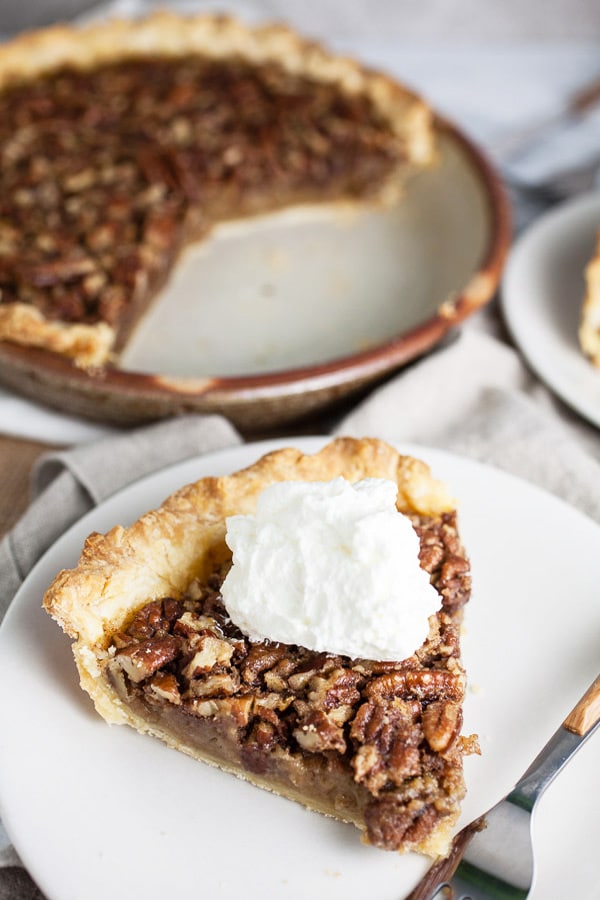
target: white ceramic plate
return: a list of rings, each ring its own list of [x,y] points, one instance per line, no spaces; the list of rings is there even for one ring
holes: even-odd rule
[[[584,292],[584,269],[593,252],[600,223],[600,191],[573,200],[546,214],[524,233],[511,252],[502,284],[502,300],[505,317],[513,338],[539,377],[568,405],[600,428],[600,372],[585,358],[578,345],[577,333]]]
[[[209,474],[222,474],[252,462],[265,451],[288,442],[311,452],[324,442],[318,437],[244,446],[177,465],[130,486],[90,513],[57,542],[27,579],[0,629],[0,814],[24,862],[50,900],[124,900],[131,897],[158,900],[171,896],[222,898],[257,897],[401,900],[425,870],[426,862],[415,855],[398,856],[361,845],[357,831],[199,763],[125,727],[108,727],[95,713],[87,696],[80,691],[67,639],[39,607],[43,591],[59,568],[74,565],[87,532],[129,522],[187,481]],[[480,733],[483,756],[466,760],[468,796],[464,806],[464,820],[479,814],[507,791],[597,673],[600,618],[595,564],[600,550],[600,528],[549,494],[493,469],[443,453],[407,446],[402,449],[424,457],[460,498],[462,531],[471,555],[475,589],[466,619],[464,651],[472,682],[465,710],[465,729]],[[598,739],[592,739],[542,798],[535,832],[540,877],[532,898],[562,900],[566,897],[597,898],[597,837],[600,832]]]

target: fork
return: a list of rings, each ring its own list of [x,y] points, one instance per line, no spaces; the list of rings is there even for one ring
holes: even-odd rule
[[[534,861],[531,838],[532,813],[540,796],[576,752],[600,725],[600,674],[567,717],[508,795],[484,815],[468,825],[456,835],[448,857],[435,863],[424,878],[405,900],[523,900],[529,896],[534,882]]]

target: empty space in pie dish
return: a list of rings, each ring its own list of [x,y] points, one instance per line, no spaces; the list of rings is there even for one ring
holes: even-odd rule
[[[121,356],[120,369],[180,376],[233,376],[259,374],[320,364],[367,350],[405,333],[434,317],[445,300],[457,296],[480,266],[490,242],[491,223],[487,190],[469,154],[451,132],[441,131],[439,160],[436,167],[414,177],[400,201],[393,208],[356,206],[348,203],[304,206],[220,225],[205,239],[186,248],[161,293],[138,326]]]

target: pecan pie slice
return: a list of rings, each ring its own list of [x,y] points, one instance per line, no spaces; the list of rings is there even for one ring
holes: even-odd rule
[[[339,438],[312,456],[287,448],[266,455],[250,467],[226,477],[205,478],[180,490],[128,528],[116,527],[105,535],[91,534],[76,569],[60,572],[44,597],[45,608],[74,639],[73,649],[82,684],[107,722],[125,723],[161,738],[172,746],[321,812],[358,825],[368,843],[390,850],[416,850],[435,857],[446,852],[464,791],[462,755],[477,751],[476,738],[461,736],[465,675],[460,659],[459,634],[463,607],[470,594],[469,564],[460,541],[453,504],[444,485],[434,479],[423,462],[399,454],[380,440]],[[353,482],[366,477],[389,478],[398,484],[397,508],[409,515],[420,540],[420,562],[440,595],[440,610],[429,618],[429,636],[413,655],[399,662],[364,660],[265,640],[251,641],[232,623],[223,604],[220,587],[232,559],[225,540],[226,516],[254,511],[258,496],[266,486],[283,481],[327,481],[340,475]]]
[[[600,368],[600,233],[599,233],[594,256],[589,262],[585,270],[586,286],[586,292],[583,304],[579,332],[579,339],[582,350],[595,366]]]
[[[185,244],[202,239],[217,222],[308,202],[393,202],[410,173],[431,163],[433,142],[430,111],[419,98],[384,76],[337,57],[278,25],[247,29],[229,17],[185,17],[163,12],[138,21],[117,21],[81,29],[57,27],[20,37],[0,50],[0,339],[54,351],[85,367],[100,367],[117,357],[135,323],[164,284]]]

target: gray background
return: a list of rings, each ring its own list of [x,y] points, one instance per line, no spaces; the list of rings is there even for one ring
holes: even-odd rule
[[[246,18],[274,18],[285,19],[308,33],[346,38],[373,38],[464,41],[531,40],[559,41],[570,40],[597,41],[600,37],[600,0],[369,0],[244,0],[224,0],[220,3],[200,1],[176,5],[198,10],[229,10],[238,12]],[[45,23],[57,18],[71,16],[83,9],[104,6],[91,0],[0,0],[0,31],[8,32]],[[127,12],[132,5],[126,1],[113,4]],[[135,6],[152,7],[153,3],[148,1]],[[161,6],[175,5],[163,0]]]

